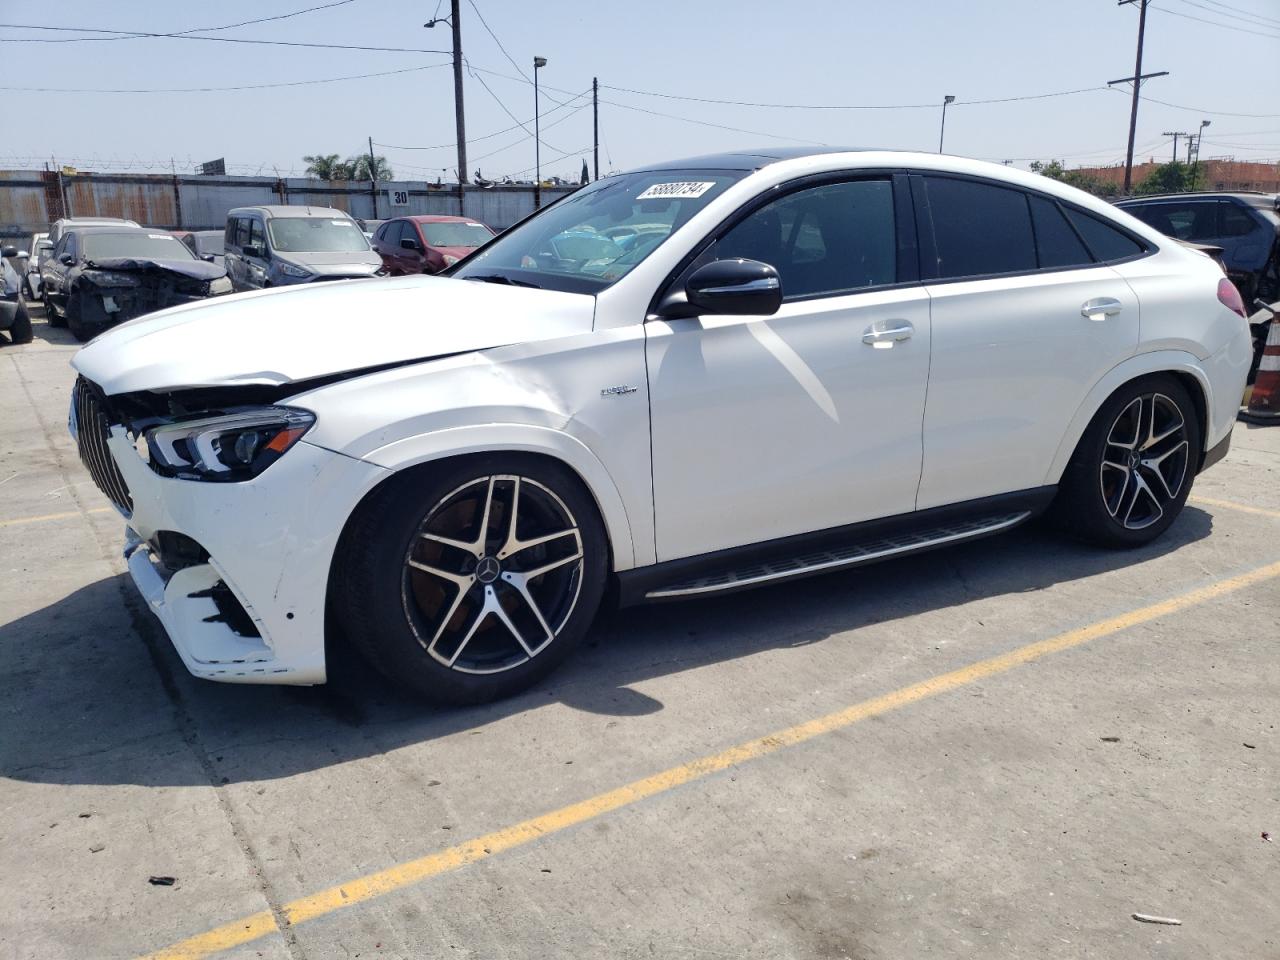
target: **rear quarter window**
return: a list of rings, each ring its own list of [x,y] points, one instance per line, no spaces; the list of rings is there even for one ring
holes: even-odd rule
[[[1099,218],[1080,210],[1068,207],[1065,212],[1087,245],[1096,260],[1106,262],[1126,259],[1146,252],[1146,247],[1123,231]]]

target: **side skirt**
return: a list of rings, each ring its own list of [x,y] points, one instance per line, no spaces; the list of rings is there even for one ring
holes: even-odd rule
[[[669,561],[617,574],[620,606],[730,592],[825,573],[967,541],[1007,531],[1046,510],[1056,493],[1056,485],[1012,493],[728,549],[694,557]]]

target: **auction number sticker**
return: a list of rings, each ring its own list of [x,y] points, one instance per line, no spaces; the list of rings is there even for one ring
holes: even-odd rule
[[[637,196],[636,200],[655,199],[666,199],[695,198],[699,197],[714,186],[714,182],[687,182],[678,182],[658,183],[650,186]]]

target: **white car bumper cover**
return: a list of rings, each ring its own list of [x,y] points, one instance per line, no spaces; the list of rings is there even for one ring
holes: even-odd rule
[[[228,682],[313,684],[325,682],[325,597],[331,559],[342,526],[334,520],[345,516],[388,471],[374,465],[301,442],[269,468],[270,482],[216,483],[160,477],[141,459],[122,428],[114,428],[108,444],[132,495],[134,510],[128,519],[125,553],[131,575],[146,603],[161,622],[190,673],[203,678]],[[182,534],[197,542],[209,555],[208,562],[186,566],[171,573],[160,563],[154,544],[161,530]],[[240,617],[237,630],[225,619],[228,603],[214,600],[220,581],[249,618]]]

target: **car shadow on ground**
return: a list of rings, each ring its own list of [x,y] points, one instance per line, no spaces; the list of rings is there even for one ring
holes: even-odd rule
[[[1034,524],[992,539],[842,573],[711,599],[635,608],[604,614],[581,648],[551,678],[522,695],[482,707],[448,708],[426,704],[396,690],[342,648],[331,652],[329,685],[307,688],[217,684],[191,678],[125,575],[104,578],[0,630],[0,773],[13,779],[64,784],[135,784],[150,786],[270,780],[434,740],[554,703],[606,716],[634,716],[660,711],[664,704],[634,688],[647,680],[762,653],[819,644],[831,636],[973,601],[1014,594],[1031,595],[1055,584],[1133,567],[1209,536],[1213,521],[1207,513],[1191,507],[1157,543],[1132,551],[1107,551],[1066,540]],[[866,664],[874,663],[887,642],[884,632],[866,632]],[[1046,594],[1043,633],[1061,628],[1061,612]]]
[[[53,327],[47,321],[45,308],[40,302],[27,300],[25,304],[32,324],[33,344],[47,343],[58,346],[80,346],[79,342],[65,326]],[[15,345],[6,334],[0,332],[0,348],[19,346],[24,344]]]

